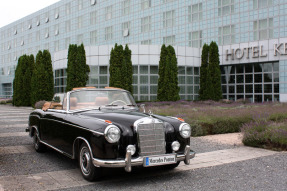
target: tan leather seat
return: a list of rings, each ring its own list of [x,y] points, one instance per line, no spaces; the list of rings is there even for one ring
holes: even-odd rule
[[[77,109],[77,105],[78,101],[76,97],[70,97],[70,110],[74,110]]]
[[[107,105],[108,103],[108,98],[106,97],[96,97],[95,101],[95,105],[98,106]]]

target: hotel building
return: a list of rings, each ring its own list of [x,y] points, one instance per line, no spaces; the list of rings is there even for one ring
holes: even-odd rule
[[[219,46],[223,98],[234,100],[245,98],[253,102],[274,101],[287,102],[287,1],[281,0],[116,0],[63,0],[1,28],[0,33],[0,97],[12,97],[13,81],[18,58],[25,54],[36,54],[40,50],[48,49],[51,53],[55,80],[55,93],[65,91],[66,83],[67,53],[69,44],[84,44],[86,51],[87,63],[91,69],[88,82],[88,86],[104,87],[109,85],[109,56],[111,48],[117,43],[123,45],[128,44],[132,52],[133,74],[133,89],[136,100],[156,100],[160,49],[162,44],[173,45],[176,51],[179,71],[178,76],[181,99],[190,100],[198,99],[201,48],[204,43],[216,42]]]

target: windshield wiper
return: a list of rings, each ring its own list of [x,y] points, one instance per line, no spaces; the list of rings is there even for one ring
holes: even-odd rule
[[[137,105],[131,104],[127,105],[125,106],[135,107]]]
[[[104,106],[110,107],[113,106],[117,106],[119,105],[111,104],[109,104]]]

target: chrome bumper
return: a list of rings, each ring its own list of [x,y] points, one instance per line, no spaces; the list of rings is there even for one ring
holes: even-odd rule
[[[130,172],[132,166],[143,166],[144,161],[144,157],[140,157],[134,158],[131,157],[131,153],[128,151],[124,160],[105,160],[93,158],[93,164],[98,167],[109,167],[113,168],[124,167],[127,172]],[[177,162],[182,161],[184,161],[187,166],[190,162],[190,159],[195,157],[195,152],[191,150],[190,151],[190,146],[186,146],[184,154],[177,154],[176,157]]]

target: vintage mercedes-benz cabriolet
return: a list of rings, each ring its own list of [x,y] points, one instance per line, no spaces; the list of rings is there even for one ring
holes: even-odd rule
[[[29,117],[29,126],[27,130],[34,141],[34,147],[37,152],[43,152],[47,146],[73,159],[78,159],[81,172],[84,178],[90,181],[101,177],[101,167],[123,167],[127,172],[131,171],[132,166],[138,166],[149,167],[163,165],[167,168],[176,168],[181,161],[188,165],[191,159],[196,155],[190,148],[190,142],[191,128],[189,124],[185,123],[183,119],[174,117],[167,117],[144,112],[140,112],[140,108],[136,104],[133,98],[129,92],[118,88],[104,88],[100,89],[87,87],[85,88],[76,88],[71,91],[64,94],[56,94],[52,102],[46,102],[42,109],[37,109],[32,112]]]

